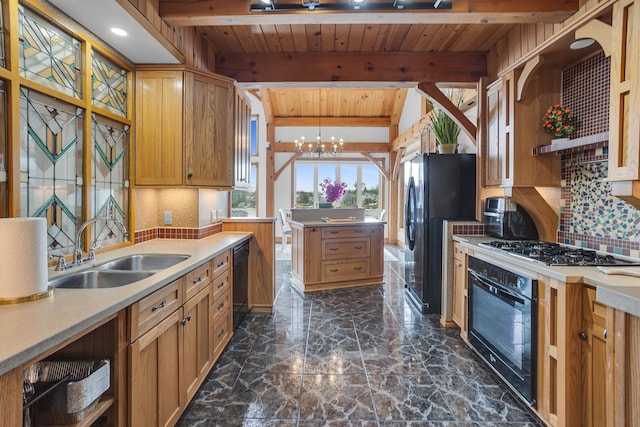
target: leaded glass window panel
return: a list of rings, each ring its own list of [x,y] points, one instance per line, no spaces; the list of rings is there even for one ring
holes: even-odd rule
[[[7,113],[6,90],[6,83],[4,80],[0,80],[0,158],[0,218],[7,217],[8,215],[8,195],[7,172],[7,165],[8,161],[7,154]]]
[[[20,161],[21,217],[46,217],[48,230],[48,250],[66,254],[72,253],[77,227],[82,224],[83,186],[83,153],[84,137],[83,132],[84,110],[26,88],[21,88],[20,99]]]
[[[6,68],[6,62],[4,38],[4,23],[3,10],[1,6],[0,9],[0,66],[4,68]]]
[[[92,99],[93,105],[106,109],[113,113],[123,117],[127,117],[127,74],[126,70],[122,69],[95,52],[92,53]]]
[[[93,122],[93,150],[92,161],[91,208],[92,216],[109,216],[128,224],[129,186],[129,154],[128,150],[130,133],[128,126],[94,114],[92,118]],[[126,237],[113,222],[102,221],[95,224],[93,237],[95,241],[99,246],[103,247],[124,241]]]
[[[19,62],[20,74],[24,77],[74,97],[81,98],[82,94],[81,63],[81,47],[80,42],[23,7],[19,5]]]

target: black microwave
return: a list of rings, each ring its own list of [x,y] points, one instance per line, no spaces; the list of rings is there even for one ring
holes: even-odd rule
[[[538,233],[535,223],[526,211],[521,206],[511,199],[507,197],[494,197],[485,199],[485,209],[483,215],[483,220],[485,227],[485,234],[495,237],[512,240],[534,240],[538,239]]]

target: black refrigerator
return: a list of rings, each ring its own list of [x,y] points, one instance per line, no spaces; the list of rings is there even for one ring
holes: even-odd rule
[[[407,297],[424,313],[441,313],[442,279],[442,255],[443,219],[474,221],[476,208],[476,154],[440,154],[430,153],[420,155],[404,163],[405,195],[405,286]]]

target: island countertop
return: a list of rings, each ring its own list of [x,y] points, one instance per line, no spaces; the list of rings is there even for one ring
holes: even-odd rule
[[[303,228],[312,227],[342,226],[352,226],[373,225],[386,224],[386,221],[380,221],[372,218],[368,218],[363,221],[331,221],[313,220],[299,221],[291,220],[288,222],[292,225]]]
[[[73,273],[126,255],[160,253],[189,255],[189,258],[171,267],[161,270],[147,278],[122,287],[99,289],[55,289],[53,295],[40,300],[11,305],[0,306],[0,375],[5,373],[33,359],[113,315],[132,304],[180,277],[197,266],[213,258],[218,254],[235,246],[239,243],[251,238],[252,233],[244,232],[223,232],[198,240],[157,239],[97,254],[97,263],[87,263],[87,267],[80,267],[64,272],[50,272],[50,278]]]

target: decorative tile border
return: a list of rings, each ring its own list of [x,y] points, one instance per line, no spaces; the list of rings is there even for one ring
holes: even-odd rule
[[[222,232],[222,223],[217,223],[198,228],[159,227],[136,231],[135,234],[134,243],[138,243],[159,238],[184,239],[200,239]]]
[[[453,227],[452,230],[453,234],[464,235],[484,235],[484,224],[477,222],[469,222],[467,223],[453,223]]]

